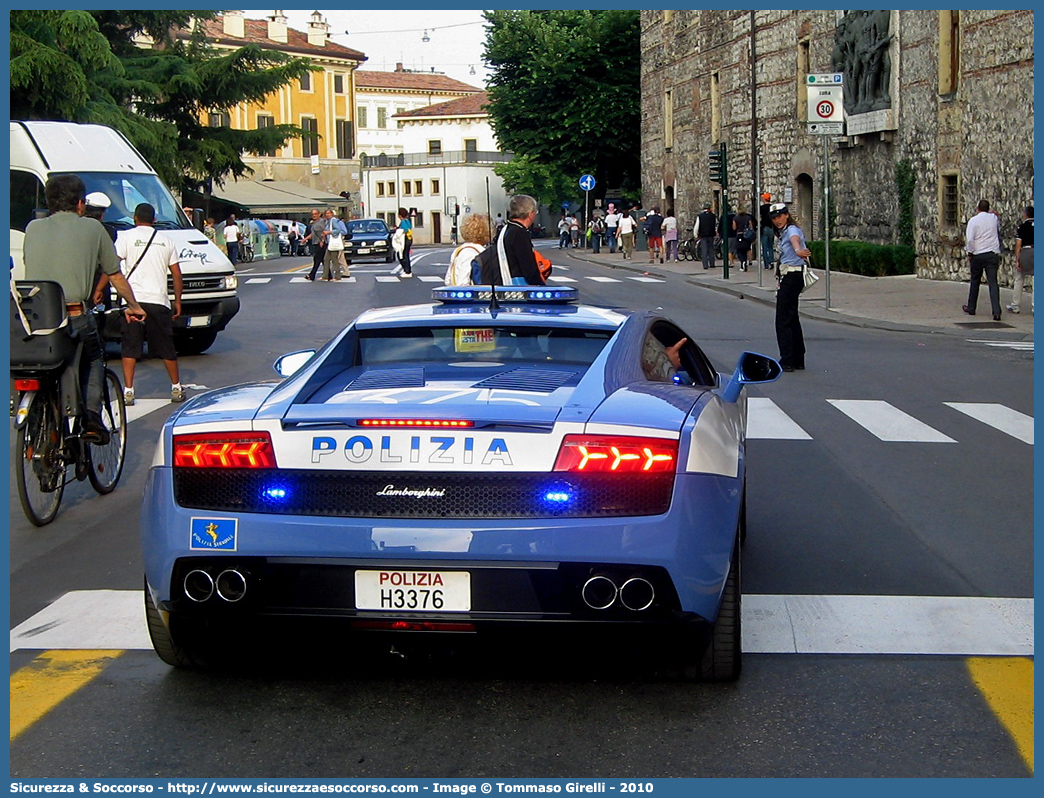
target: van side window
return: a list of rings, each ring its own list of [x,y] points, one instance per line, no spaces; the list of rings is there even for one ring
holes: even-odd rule
[[[10,173],[10,229],[24,232],[28,223],[34,219],[34,213],[36,209],[46,207],[42,182],[32,173],[12,169]]]

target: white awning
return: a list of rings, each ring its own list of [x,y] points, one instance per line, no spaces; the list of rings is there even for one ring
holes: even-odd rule
[[[347,200],[340,196],[289,181],[262,181],[241,180],[228,182],[223,186],[214,186],[213,197],[230,204],[238,206],[251,216],[261,216],[277,213],[295,213],[306,212],[313,208],[340,207],[347,204]]]

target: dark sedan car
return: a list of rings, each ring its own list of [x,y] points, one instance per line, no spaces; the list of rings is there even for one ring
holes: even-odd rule
[[[391,245],[392,233],[382,219],[354,219],[347,223],[352,239],[345,241],[345,257],[354,262],[368,258],[381,259],[389,263],[393,261],[394,255]]]

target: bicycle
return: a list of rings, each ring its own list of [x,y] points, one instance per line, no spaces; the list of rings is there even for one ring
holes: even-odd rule
[[[691,237],[679,244],[678,256],[680,260],[687,260],[696,261],[700,260],[697,244],[697,238]]]
[[[72,467],[72,477],[79,482],[87,478],[97,493],[104,495],[114,491],[121,477],[126,451],[126,409],[121,384],[112,369],[105,368],[100,414],[109,436],[106,443],[88,441],[84,436],[85,409],[80,387],[81,343],[71,336],[66,327],[64,297],[59,284],[46,281],[17,281],[18,305],[12,295],[11,340],[12,414],[15,420],[14,468],[20,503],[30,523],[43,527],[56,517]]]

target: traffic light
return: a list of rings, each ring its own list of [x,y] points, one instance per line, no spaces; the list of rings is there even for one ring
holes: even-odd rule
[[[709,176],[711,181],[716,182],[723,182],[726,166],[725,162],[726,158],[725,145],[720,143],[719,148],[709,150]]]

